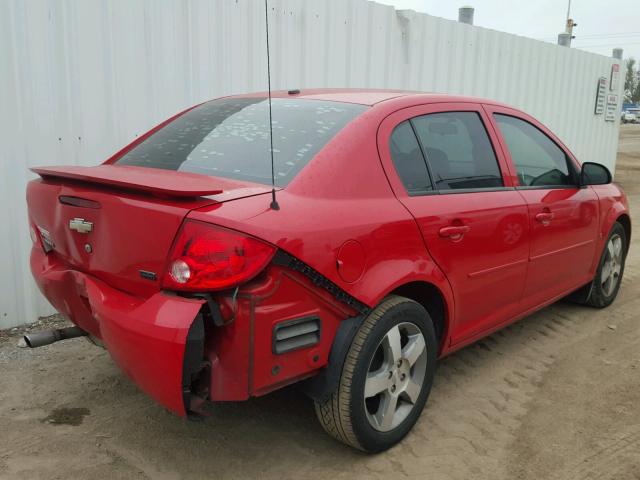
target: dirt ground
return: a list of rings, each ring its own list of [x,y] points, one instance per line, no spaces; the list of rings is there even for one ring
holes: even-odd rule
[[[293,387],[246,403],[216,404],[205,422],[186,422],[164,411],[133,386],[112,363],[108,354],[80,338],[33,350],[15,348],[22,330],[0,332],[0,479],[197,479],[201,478],[340,479],[411,477],[434,479],[570,479],[627,480],[640,479],[640,285],[640,241],[635,234],[620,295],[614,305],[602,311],[560,302],[442,360],[428,406],[409,438],[388,452],[370,457],[340,445],[324,434],[316,421],[311,403]],[[629,193],[636,225],[640,225],[640,125],[622,127],[617,177]],[[29,328],[41,329],[56,319]]]

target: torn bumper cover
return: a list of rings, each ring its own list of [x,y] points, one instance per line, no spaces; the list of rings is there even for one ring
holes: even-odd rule
[[[204,300],[184,298],[159,292],[146,299],[135,297],[112,288],[94,277],[69,268],[52,257],[37,253],[31,255],[31,269],[41,291],[57,310],[88,333],[102,341],[116,363],[142,390],[159,403],[178,415],[185,416],[189,411],[191,378],[201,367],[204,331],[199,313]]]

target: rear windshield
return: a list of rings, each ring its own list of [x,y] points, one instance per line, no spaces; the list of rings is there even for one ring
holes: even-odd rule
[[[267,184],[271,184],[271,176],[268,99],[260,98],[230,98],[211,101],[199,106],[177,118],[115,161],[120,165],[139,166],[196,173]],[[273,145],[276,186],[286,186],[320,149],[343,127],[367,108],[363,105],[315,100],[274,98],[272,102],[273,120]]]

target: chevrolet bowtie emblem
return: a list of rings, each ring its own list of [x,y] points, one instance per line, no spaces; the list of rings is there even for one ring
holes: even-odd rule
[[[92,231],[93,227],[93,223],[85,220],[82,218],[75,218],[69,221],[69,228],[78,232],[79,233],[88,233]]]

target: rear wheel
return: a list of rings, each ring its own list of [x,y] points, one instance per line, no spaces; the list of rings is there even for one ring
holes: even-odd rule
[[[612,228],[604,248],[600,261],[596,275],[591,286],[591,293],[586,302],[589,305],[599,308],[603,308],[611,304],[615,299],[618,293],[623,275],[627,249],[627,238],[625,230],[621,224],[616,222]]]
[[[337,391],[324,401],[315,403],[317,416],[326,431],[340,441],[356,448],[369,452],[378,452],[389,448],[406,436],[420,416],[432,385],[435,368],[437,345],[433,324],[426,310],[418,303],[403,297],[393,296],[386,299],[368,316],[357,332],[347,355]]]

